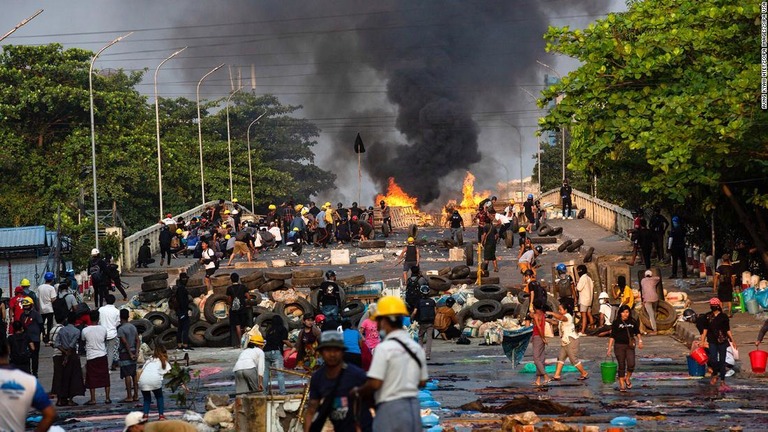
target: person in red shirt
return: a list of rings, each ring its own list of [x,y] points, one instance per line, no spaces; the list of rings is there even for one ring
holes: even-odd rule
[[[22,313],[23,313],[23,307],[21,304],[21,300],[26,297],[24,294],[24,290],[22,286],[17,286],[14,291],[15,294],[14,297],[9,300],[9,309],[11,313],[13,318],[11,322],[19,321]],[[12,326],[9,330],[9,335],[14,333]]]

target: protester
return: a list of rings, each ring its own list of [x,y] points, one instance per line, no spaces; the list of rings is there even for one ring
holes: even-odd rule
[[[23,313],[23,308],[22,303],[23,299],[28,298],[24,294],[24,290],[21,286],[17,286],[14,290],[14,296],[8,301],[8,305],[10,313],[10,322],[19,321],[22,313]],[[11,327],[11,335],[13,331]]]
[[[331,421],[336,432],[356,431],[371,432],[373,420],[370,411],[370,407],[366,400],[352,394],[353,389],[366,383],[366,375],[364,371],[355,365],[344,361],[345,344],[343,335],[335,331],[324,331],[321,336],[317,349],[323,359],[324,365],[313,373],[310,380],[309,399],[304,417],[304,432],[320,431],[327,420]]]
[[[197,432],[197,428],[191,424],[180,420],[163,420],[155,422],[148,422],[148,417],[141,412],[130,412],[125,419],[125,427],[122,432]]]
[[[653,214],[651,217],[649,227],[653,233],[654,247],[656,251],[657,258],[660,262],[664,260],[664,238],[670,223],[667,220],[661,213],[660,207],[656,206],[653,209]]]
[[[31,289],[31,283],[28,278],[24,278],[20,281],[20,285],[23,289],[24,295],[31,298],[33,302],[33,306],[38,313],[40,308],[40,303],[39,298],[36,292]]]
[[[586,266],[584,264],[577,266],[577,272],[579,277],[576,288],[578,297],[579,311],[581,315],[581,329],[580,334],[586,334],[587,326],[592,326],[594,323],[594,319],[591,313],[591,309],[593,300],[594,284],[593,280],[588,274]]]
[[[562,185],[560,189],[560,195],[562,202],[562,211],[563,209],[562,219],[572,219],[572,188],[569,184],[567,179],[563,179]]]
[[[436,303],[429,295],[430,289],[428,285],[422,285],[420,288],[422,298],[418,302],[416,307],[411,314],[411,319],[416,321],[419,325],[418,337],[422,348],[425,352],[427,360],[430,360],[433,340],[434,327],[434,323],[436,315]]]
[[[712,371],[712,376],[710,382],[713,386],[718,384],[718,375],[721,382],[721,389],[727,390],[728,388],[725,383],[725,377],[726,369],[725,365],[727,346],[732,345],[736,350],[736,344],[730,326],[729,317],[722,311],[722,303],[718,298],[714,297],[709,302],[711,311],[706,314],[706,326],[702,332],[700,345],[708,349],[708,355],[709,359],[708,364]]]
[[[436,310],[436,314],[434,323],[434,327],[445,340],[453,339],[460,335],[460,331],[454,326],[459,323],[455,310],[453,308],[456,302],[453,297],[448,297],[445,301],[444,306],[438,307]]]
[[[460,246],[463,245],[463,233],[465,230],[463,219],[459,213],[458,209],[454,209],[451,215],[446,222],[450,228],[451,241]]]
[[[533,196],[532,194],[528,194],[526,201],[523,202],[524,213],[528,222],[526,228],[526,232],[531,232],[533,228],[535,222],[534,211],[533,209],[534,205]]]
[[[108,332],[106,328],[99,324],[100,318],[100,312],[95,310],[90,312],[90,319],[92,324],[82,330],[81,336],[86,344],[86,369],[85,384],[90,393],[90,400],[85,403],[85,405],[96,405],[95,389],[99,388],[105,388],[105,403],[110,405],[110,384],[108,358],[112,354],[108,354],[107,339]]]
[[[49,342],[50,332],[53,326],[54,322],[53,303],[57,296],[57,291],[53,285],[55,277],[54,272],[46,272],[44,275],[44,283],[38,286],[37,291],[40,303],[40,309],[39,311],[44,321],[43,330],[43,340],[46,344]]]
[[[678,264],[679,262],[682,272],[682,278],[688,278],[687,272],[688,272],[685,253],[685,228],[682,224],[679,216],[672,216],[672,228],[670,231],[668,243],[668,249],[671,255],[672,261],[672,274],[669,279],[678,278]]]
[[[632,289],[628,285],[626,281],[626,277],[620,274],[617,278],[617,283],[612,286],[612,292],[614,298],[619,300],[620,302],[619,306],[626,305],[632,310],[634,307],[634,301],[635,303],[634,295]]]
[[[581,374],[578,380],[585,380],[589,377],[589,373],[585,370],[580,359],[578,358],[579,344],[579,334],[576,333],[573,315],[574,304],[569,299],[559,304],[558,312],[550,311],[545,312],[547,317],[555,318],[561,339],[561,345],[555,373],[553,380],[557,381],[561,380],[561,373],[566,359],[569,359]]]
[[[29,416],[29,412],[32,407],[41,412],[42,416],[34,430],[39,432],[48,431],[56,417],[56,411],[43,387],[35,377],[10,365],[9,360],[10,352],[9,347],[3,339],[0,344],[0,388],[4,389],[3,395],[0,399],[0,431],[26,431],[26,420]]]
[[[54,382],[58,382],[59,386],[53,389],[57,397],[57,401],[56,406],[75,406],[79,405],[72,400],[76,396],[81,396],[85,394],[80,358],[77,352],[78,344],[81,333],[74,325],[77,317],[73,311],[68,316],[62,323],[63,326],[54,339],[54,348],[60,351],[63,355],[54,358]],[[60,379],[56,379],[57,375]]]
[[[635,347],[642,349],[643,343],[639,333],[639,324],[630,314],[631,310],[628,305],[622,305],[619,309],[619,317],[612,322],[610,338],[608,342],[607,355],[610,355],[612,347],[618,364],[618,372],[619,390],[622,392],[632,388],[631,377],[635,368]]]
[[[33,345],[30,341],[20,320],[12,322],[12,334],[6,339],[10,350],[10,364],[22,371],[26,373],[30,373],[30,364],[32,356]]]
[[[642,255],[643,260],[646,270],[651,268],[651,258],[654,241],[654,235],[652,231],[648,229],[646,220],[642,219],[640,222],[640,228],[636,232],[637,243]],[[633,263],[629,264],[633,266]]]
[[[405,282],[408,278],[407,272],[411,270],[414,266],[418,267],[420,262],[420,252],[418,248],[415,244],[415,239],[412,237],[408,237],[406,246],[402,250],[397,261],[398,265],[401,261],[403,264],[403,279]]]
[[[405,298],[405,302],[410,312],[415,309],[422,296],[420,290],[422,285],[428,285],[428,280],[423,276],[421,274],[419,266],[413,266],[411,269],[411,276],[406,279],[405,284],[406,289]]]
[[[116,290],[119,291],[123,298],[124,302],[128,300],[127,294],[122,284],[121,277],[118,264],[113,261],[113,256],[109,254],[105,256],[107,264],[107,276],[110,280],[112,285],[112,291]]]
[[[283,349],[284,345],[292,346],[292,344],[288,339],[288,331],[285,326],[283,320],[279,315],[274,315],[271,320],[271,324],[266,329],[264,352],[266,365],[264,375],[265,393],[268,393],[270,384],[270,368],[283,369],[284,365]],[[279,394],[284,395],[286,391],[285,388],[285,380],[284,373],[278,369],[277,374]]]
[[[365,343],[369,350],[373,353],[380,342],[380,337],[377,324],[375,320],[376,310],[376,304],[373,303],[368,306],[367,314],[368,312],[368,317],[363,320],[360,325],[360,332],[364,339]]]
[[[291,253],[292,256],[297,257],[301,255],[303,248],[301,235],[301,231],[299,227],[295,227],[290,230],[286,236],[286,245],[291,247],[292,252]]]
[[[498,237],[498,233],[496,223],[493,223],[486,225],[484,234],[482,239],[483,249],[483,265],[486,270],[490,261],[492,262],[494,267],[494,272],[498,272],[498,261],[496,255],[496,246]]]
[[[105,260],[101,258],[99,249],[95,248],[91,250],[91,257],[88,264],[88,272],[93,290],[95,308],[97,309],[103,305],[107,294],[110,283],[110,281],[107,275],[107,264]]]
[[[43,319],[39,312],[34,307],[31,299],[27,297],[21,301],[23,309],[22,313],[19,319],[24,327],[24,333],[30,345],[31,357],[31,366],[30,373],[36,377],[38,376],[39,361],[39,357],[41,345],[41,336],[43,324]]]
[[[576,299],[577,297],[574,280],[567,272],[567,266],[563,263],[559,263],[556,267],[557,277],[554,284],[557,290],[556,295],[558,295],[558,301],[561,302],[566,298]]]
[[[655,317],[657,307],[658,307],[659,298],[657,286],[660,280],[660,277],[654,276],[652,270],[645,270],[644,277],[640,282],[641,288],[641,299],[643,306],[648,314],[651,327],[649,334],[656,334],[657,330],[658,330]]]
[[[168,360],[166,348],[158,341],[156,341],[153,356],[145,362],[142,368],[138,384],[143,396],[143,409],[144,419],[148,419],[151,405],[152,394],[154,394],[159,415],[159,420],[165,420],[164,411],[164,400],[162,388],[164,375],[171,371],[171,366]]]
[[[717,267],[714,277],[714,293],[721,302],[725,312],[730,317],[732,317],[732,301],[737,278],[732,266],[730,254],[724,254],[722,257],[722,261],[721,265]]]
[[[303,326],[300,332],[295,346],[289,355],[293,352],[297,352],[297,364],[307,371],[314,371],[316,367],[317,361],[315,350],[318,339],[321,333],[320,329],[315,325],[314,316],[310,313],[303,315]]]
[[[130,311],[126,309],[120,309],[120,324],[117,329],[117,335],[119,342],[119,357],[118,364],[120,368],[120,377],[124,379],[127,397],[121,402],[126,403],[138,401],[138,393],[137,366],[138,350],[141,344],[138,331],[134,325],[129,322]]]
[[[114,295],[108,294],[106,297],[106,305],[99,308],[99,319],[98,323],[106,329],[107,333],[106,346],[108,365],[111,370],[116,370],[118,357],[119,340],[117,337],[117,328],[120,324],[120,311],[114,305],[116,300]]]
[[[336,273],[332,270],[330,270],[325,273],[326,280],[319,285],[318,300],[318,310],[328,319],[332,319],[336,322],[340,321],[340,311],[342,304],[340,294],[341,290],[336,281]]]
[[[240,278],[238,273],[233,273],[229,276],[232,283],[227,289],[226,292],[228,299],[229,310],[230,341],[232,348],[240,348],[241,344],[242,332],[246,325],[246,314],[247,302],[250,297],[248,290],[244,285],[240,283]]]
[[[211,282],[211,278],[217,269],[217,258],[214,251],[210,247],[207,241],[203,240],[202,242],[202,251],[201,262],[205,268],[205,275],[204,282],[207,289],[209,293],[213,290]]]
[[[405,304],[399,297],[385,296],[378,300],[376,319],[380,329],[386,334],[385,338],[376,348],[365,384],[350,391],[351,395],[367,397],[373,394],[376,404],[376,415],[372,430],[381,431],[397,430],[401,431],[418,432],[422,430],[418,392],[426,383],[428,376],[425,352],[403,329],[403,319],[409,315]]]
[[[533,385],[537,387],[548,384],[551,380],[546,372],[545,363],[545,351],[548,340],[546,333],[546,326],[549,325],[546,321],[545,309],[538,307],[534,307],[534,311],[532,315],[533,326],[532,345],[532,351],[534,364],[536,368],[536,379]]]
[[[171,243],[173,234],[167,225],[163,224],[160,229],[159,238],[158,240],[160,249],[161,257],[159,262],[162,267],[167,255],[167,265],[170,266],[172,254],[171,249]]]
[[[186,286],[188,282],[189,278],[186,272],[181,272],[177,280],[175,293],[173,293],[172,301],[169,301],[169,306],[173,306],[178,321],[176,338],[177,344],[177,350],[181,350],[187,352],[194,349],[189,344],[189,328],[190,324],[189,309],[190,299],[188,290]]]
[[[527,270],[531,270],[535,276],[537,272],[539,266],[536,261],[536,258],[543,253],[543,248],[539,245],[536,246],[522,253],[518,259],[518,266],[521,274],[524,274]]]
[[[54,312],[54,317],[59,324],[63,323],[67,318],[70,312],[74,312],[78,304],[78,300],[74,293],[70,289],[69,285],[65,282],[61,282],[58,287],[57,299],[52,304]]]
[[[150,239],[145,239],[143,244],[139,248],[137,260],[137,268],[148,268],[148,265],[154,263],[155,259],[152,258],[152,254],[150,246]]]
[[[263,349],[265,341],[260,334],[257,333],[250,336],[247,347],[241,351],[233,368],[235,379],[236,393],[241,394],[261,392],[265,389],[263,384],[265,365],[265,357]]]

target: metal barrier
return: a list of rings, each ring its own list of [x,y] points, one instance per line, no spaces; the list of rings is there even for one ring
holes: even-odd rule
[[[575,208],[580,209],[586,209],[585,218],[593,223],[606,229],[624,238],[628,238],[628,230],[633,229],[633,218],[631,212],[628,210],[608,202],[593,197],[580,191],[572,189],[572,202]],[[549,202],[561,207],[561,198],[559,194],[559,188],[543,192],[539,198],[542,202]]]
[[[139,249],[143,244],[146,238],[150,240],[150,248],[153,255],[159,252],[159,233],[162,225],[158,223],[135,233],[125,238],[123,242],[122,265],[122,269],[133,269],[136,264]],[[180,214],[175,215],[174,218],[182,217],[187,220],[200,215],[205,209],[218,203],[218,199],[214,201],[210,201]],[[243,215],[252,214],[242,206],[239,206]],[[229,201],[224,202],[230,207],[234,204]]]

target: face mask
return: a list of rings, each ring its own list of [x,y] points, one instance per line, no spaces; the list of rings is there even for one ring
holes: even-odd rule
[[[710,306],[711,311],[715,311],[720,310],[722,309],[718,306]]]
[[[379,333],[380,339],[384,339],[386,336],[386,332],[384,330],[380,330]]]

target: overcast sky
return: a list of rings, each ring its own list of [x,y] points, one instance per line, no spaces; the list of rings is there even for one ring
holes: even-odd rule
[[[251,90],[251,64],[256,72],[255,94],[274,93],[284,103],[304,105],[302,115],[315,121],[323,131],[316,149],[318,165],[340,175],[339,190],[319,199],[350,202],[356,195],[356,156],[344,154],[342,159],[332,150],[340,145],[350,147],[359,130],[368,144],[380,140],[407,143],[404,133],[395,126],[398,109],[387,92],[393,69],[391,55],[380,53],[390,41],[376,32],[405,32],[405,38],[419,38],[444,21],[432,22],[430,18],[443,12],[428,10],[425,4],[394,0],[371,2],[342,1],[154,0],[82,0],[16,1],[4,0],[0,23],[0,35],[40,8],[45,11],[5,40],[1,44],[44,44],[55,42],[96,51],[111,40],[132,30],[134,34],[103,53],[95,68],[150,69],[139,89],[152,100],[152,74],[156,65],[178,48],[189,47],[182,55],[163,66],[159,76],[160,96],[194,98],[196,81],[217,64],[228,63],[234,76],[241,76],[246,90]],[[537,107],[519,87],[536,94],[541,91],[544,75],[552,73],[541,66],[529,65],[510,70],[510,90],[494,100],[495,88],[490,88],[491,97],[466,97],[472,100],[471,115],[479,126],[478,151],[484,159],[468,168],[477,174],[479,187],[491,188],[506,177],[520,178],[520,163],[517,136],[508,125],[518,126],[523,139],[523,175],[530,175],[536,146]],[[525,17],[529,10],[532,19],[545,17],[545,25],[582,27],[612,11],[624,10],[622,0],[505,0],[499,4],[509,15],[503,23],[516,38],[489,51],[502,67],[510,67],[505,55],[543,61],[563,75],[576,66],[575,62],[545,54],[539,34],[525,34],[540,27],[526,27]],[[226,97],[231,85],[228,67],[207,79],[200,91],[207,98]],[[459,168],[439,181],[446,200],[465,173]],[[455,5],[486,7],[485,2],[444,2],[460,12],[439,19],[474,20]],[[360,113],[377,111],[375,124],[355,125]],[[363,196],[370,196],[379,189],[366,174]],[[471,43],[474,31],[459,28],[457,47],[465,36]],[[524,55],[514,50],[529,43],[535,50]],[[490,111],[503,113],[499,118],[477,117]],[[510,11],[509,4],[519,5],[520,9]]]

